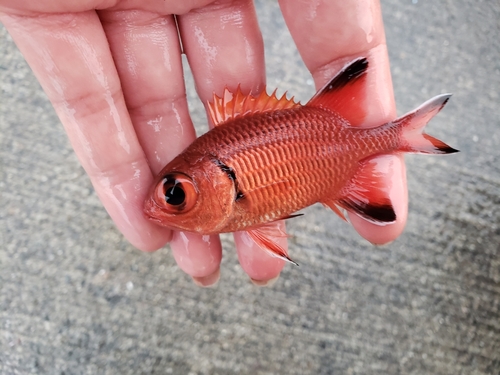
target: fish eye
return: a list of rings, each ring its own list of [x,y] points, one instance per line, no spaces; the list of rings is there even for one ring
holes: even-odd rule
[[[176,213],[187,212],[195,205],[198,194],[196,187],[189,177],[180,173],[173,173],[165,176],[161,182],[157,186],[155,192],[155,199],[158,204],[169,213]]]

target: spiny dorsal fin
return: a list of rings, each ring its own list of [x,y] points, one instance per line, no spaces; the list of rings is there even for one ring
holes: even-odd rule
[[[366,82],[366,74],[368,66],[368,60],[365,58],[358,58],[344,67],[336,76],[312,97],[306,106],[319,107],[332,110],[336,112],[348,121],[351,125],[356,126],[362,124],[366,116],[366,112],[364,108],[364,103]]]
[[[286,93],[279,98],[276,95],[276,90],[269,96],[264,89],[258,96],[242,94],[239,84],[235,94],[231,93],[226,87],[221,98],[214,93],[212,102],[207,103],[211,121],[215,127],[237,117],[255,113],[294,108],[302,106],[295,102],[293,96],[290,100],[286,98]]]

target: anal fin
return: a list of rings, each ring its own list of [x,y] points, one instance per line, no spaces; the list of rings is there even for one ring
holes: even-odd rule
[[[335,201],[331,200],[326,200],[321,202],[324,206],[328,207],[334,211],[341,219],[347,222],[348,221],[344,214],[340,209],[337,204],[339,204]]]
[[[386,225],[396,221],[396,214],[389,194],[390,186],[388,186],[389,172],[389,166],[384,169],[376,161],[374,157],[360,162],[360,168],[348,184],[343,188],[337,201],[338,205],[346,209],[354,212],[360,216],[373,223],[379,225]]]

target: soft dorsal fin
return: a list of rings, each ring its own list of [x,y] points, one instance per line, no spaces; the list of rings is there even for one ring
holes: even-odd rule
[[[356,213],[367,220],[378,225],[384,225],[392,223],[396,220],[396,214],[392,204],[387,185],[389,170],[383,170],[375,160],[375,158],[370,158],[360,162],[360,168],[348,184],[344,187],[340,193],[340,197],[336,203],[340,206]],[[332,202],[324,202],[329,206]]]
[[[366,82],[366,74],[368,66],[368,60],[365,58],[358,58],[344,67],[333,79],[314,95],[306,105],[328,109],[336,112],[348,121],[351,125],[356,126],[362,124],[365,118],[366,114],[364,107],[364,102]]]
[[[269,96],[264,89],[258,96],[242,94],[239,84],[235,94],[231,92],[226,87],[221,98],[214,93],[212,102],[207,103],[210,118],[215,127],[239,116],[243,116],[248,114],[278,110],[296,108],[302,105],[295,102],[293,96],[290,100],[286,98],[286,93],[279,98],[276,95],[276,90]]]

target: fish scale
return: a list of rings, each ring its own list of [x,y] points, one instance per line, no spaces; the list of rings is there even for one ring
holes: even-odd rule
[[[397,133],[390,131],[390,126],[386,126],[383,146],[372,134],[374,129],[358,129],[354,132],[349,127],[340,126],[330,117],[325,109],[304,107],[271,114],[257,114],[237,119],[235,124],[229,122],[213,129],[197,147],[193,143],[193,151],[198,148],[206,150],[234,170],[238,182],[246,199],[252,203],[239,220],[256,223],[265,212],[270,219],[278,219],[277,212],[288,214],[316,202],[349,180],[355,172],[355,163],[375,153],[386,153],[392,151],[389,147],[397,144]],[[333,138],[339,144],[356,145],[353,147],[331,147]],[[282,181],[279,170],[287,168],[286,180]],[[229,232],[237,229],[238,224],[236,219],[234,224],[226,228]],[[233,138],[234,142],[239,139],[238,143],[220,141],[228,136]],[[323,155],[326,149],[331,149],[329,155]],[[381,130],[376,129],[377,138]],[[287,207],[283,207],[283,201],[287,202]],[[238,137],[233,136],[237,131]]]
[[[169,228],[205,234],[240,231],[246,231],[259,246],[273,255],[290,260],[285,250],[280,247],[273,238],[282,236],[283,232],[268,224],[279,219],[292,217],[295,212],[320,201],[344,219],[341,208],[354,212],[372,223],[383,225],[395,222],[396,216],[387,184],[387,172],[378,168],[375,157],[380,155],[406,152],[440,154],[456,152],[453,148],[423,132],[425,125],[447,102],[450,95],[437,96],[401,118],[377,127],[367,129],[359,126],[365,121],[364,101],[368,61],[362,57],[348,65],[304,106],[283,95],[279,100],[275,94],[244,95],[239,88],[233,93],[226,89],[221,97],[215,95],[212,103],[207,105],[214,128],[196,140],[160,171],[145,204],[145,213],[151,220]]]

